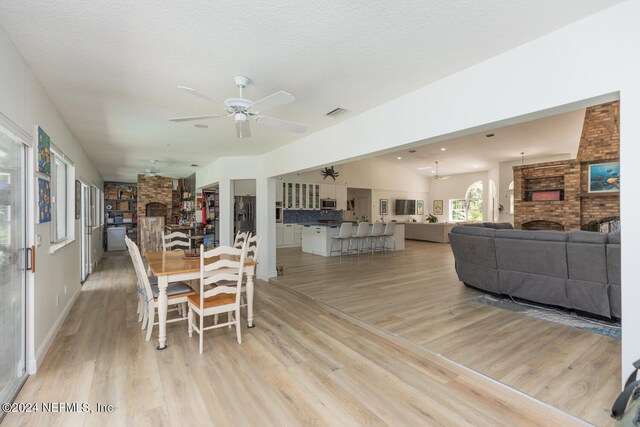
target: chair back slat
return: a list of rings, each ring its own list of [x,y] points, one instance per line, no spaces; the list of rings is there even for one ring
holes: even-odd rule
[[[163,251],[174,250],[170,248],[176,247],[176,246],[189,249],[191,246],[189,240],[189,235],[181,232],[173,232],[163,236]],[[180,239],[186,239],[184,240],[178,240]]]
[[[235,238],[234,242],[233,247],[239,249],[242,245],[243,243],[247,242],[248,239],[250,234],[249,232],[242,232],[238,231]]]
[[[242,244],[240,249],[228,246],[221,246],[205,252],[203,244],[200,248],[200,306],[203,306],[205,298],[224,293],[236,295],[236,303],[239,303],[241,290],[244,264],[247,252],[247,243],[245,240]],[[212,263],[206,264],[205,260],[213,257],[219,257],[220,259]],[[209,285],[221,282],[225,282],[211,289],[204,289]]]

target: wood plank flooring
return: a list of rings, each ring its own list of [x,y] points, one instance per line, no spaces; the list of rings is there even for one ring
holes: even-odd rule
[[[284,275],[274,280],[310,297],[490,377],[596,425],[613,425],[608,412],[620,388],[620,341],[577,329],[474,303],[471,299],[481,293],[465,287],[457,280],[450,245],[406,240],[407,250],[394,253],[326,258],[301,252],[299,248],[277,249],[277,264],[284,267]]]
[[[91,275],[38,372],[29,378],[17,398],[17,402],[88,402],[92,408],[98,403],[114,405],[113,413],[64,413],[8,414],[3,423],[8,426],[293,426],[301,425],[330,426],[392,425],[397,426],[562,426],[581,425],[576,419],[488,380],[404,341],[348,319],[322,304],[285,287],[256,282],[256,329],[243,328],[243,344],[237,344],[233,329],[224,328],[206,332],[204,354],[198,354],[198,338],[189,339],[184,322],[168,325],[168,349],[156,352],[156,341],[146,342],[136,318],[133,267],[125,253],[107,253],[97,272]]]

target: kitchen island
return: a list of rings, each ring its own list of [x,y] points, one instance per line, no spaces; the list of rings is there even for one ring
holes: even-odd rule
[[[339,256],[340,252],[338,251],[339,243],[334,241],[333,236],[339,236],[340,224],[326,223],[314,223],[310,224],[304,224],[302,228],[302,251],[308,253],[324,256],[330,256],[331,244],[334,243],[334,252],[331,256]],[[404,250],[404,224],[397,224],[394,235],[395,245],[395,250]],[[356,249],[356,239],[354,238],[351,243],[351,249]],[[393,245],[389,238],[387,246],[389,250],[393,250]],[[343,247],[346,254],[347,242],[343,241]],[[353,232],[354,234],[358,226],[354,223]],[[369,248],[369,241],[366,242],[365,248]]]

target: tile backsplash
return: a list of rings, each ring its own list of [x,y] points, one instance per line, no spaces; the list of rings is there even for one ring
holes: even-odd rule
[[[283,223],[311,223],[320,220],[330,220],[341,221],[343,218],[343,212],[340,210],[284,210]]]

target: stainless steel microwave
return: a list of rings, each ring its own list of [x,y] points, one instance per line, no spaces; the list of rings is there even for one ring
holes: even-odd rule
[[[321,209],[326,210],[333,210],[337,209],[337,204],[336,199],[321,199]]]

